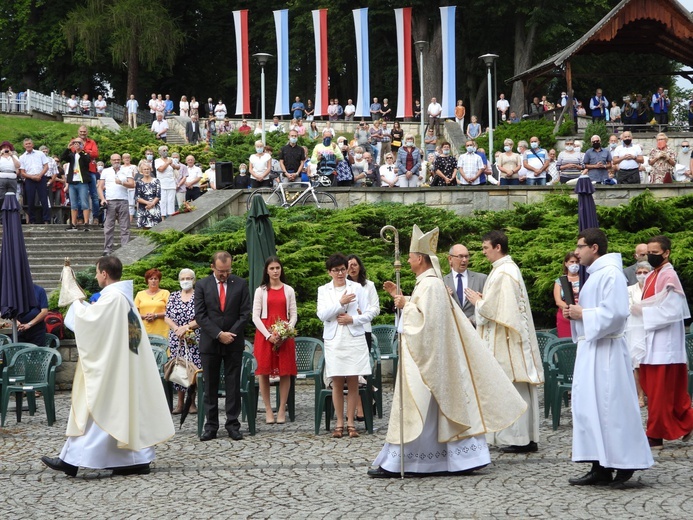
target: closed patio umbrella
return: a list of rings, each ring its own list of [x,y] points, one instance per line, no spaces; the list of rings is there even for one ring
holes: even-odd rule
[[[249,271],[249,286],[252,295],[261,282],[265,260],[270,256],[276,255],[275,236],[270,217],[269,211],[262,197],[253,197],[251,207],[247,217],[246,228],[246,235]]]
[[[1,217],[3,229],[0,254],[0,316],[13,321],[13,341],[17,343],[17,328],[16,317],[28,311],[37,304],[19,213],[19,205],[14,193],[7,192],[4,198]]]
[[[574,192],[577,194],[578,202],[578,218],[579,232],[591,228],[598,228],[599,226],[596,208],[593,196],[595,189],[590,179],[587,175],[581,175],[578,179]],[[584,266],[580,266],[580,288],[582,288],[589,275],[588,275]]]

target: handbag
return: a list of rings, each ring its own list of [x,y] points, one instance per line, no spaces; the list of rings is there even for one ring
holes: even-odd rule
[[[164,378],[168,381],[181,385],[183,387],[188,388],[194,385],[196,380],[196,375],[199,369],[197,367],[191,360],[187,359],[188,353],[187,341],[182,338],[185,348],[184,358],[176,357],[169,360],[164,366]]]

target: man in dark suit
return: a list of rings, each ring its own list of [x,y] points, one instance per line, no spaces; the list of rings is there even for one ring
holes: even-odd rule
[[[241,408],[240,383],[240,375],[244,345],[244,330],[251,313],[251,304],[247,281],[231,274],[232,258],[228,252],[220,251],[213,254],[211,266],[213,274],[199,281],[195,287],[195,318],[201,332],[199,345],[200,355],[204,376],[204,402],[206,421],[200,440],[207,441],[216,438],[219,425],[218,395],[220,368],[222,361],[224,366],[226,398],[226,429],[233,440],[243,440],[238,418]]]
[[[475,327],[475,307],[467,299],[464,294],[464,289],[469,288],[482,294],[487,275],[468,270],[469,258],[469,251],[464,245],[456,244],[449,249],[448,259],[451,270],[449,274],[445,275],[443,279],[445,284],[454,300],[461,308],[464,313]]]
[[[214,113],[215,105],[212,98],[208,98],[208,100],[206,104],[205,105],[205,110],[207,118],[214,117]]]
[[[185,136],[186,134],[186,140],[188,144],[197,144],[200,138],[200,128],[198,119],[198,115],[193,115],[190,121],[186,123]]]

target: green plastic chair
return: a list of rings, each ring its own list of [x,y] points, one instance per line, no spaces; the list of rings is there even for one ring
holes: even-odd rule
[[[4,334],[0,334],[0,346],[7,344],[12,342],[12,338]]]
[[[687,354],[688,364],[688,390],[689,394],[693,399],[693,333],[690,333],[685,336],[685,342]]]
[[[556,335],[550,332],[544,331],[537,331],[536,336],[539,348],[541,358],[544,359],[545,351],[545,347],[553,340],[557,339]]]
[[[552,373],[554,377],[555,385],[553,392],[552,417],[552,426],[554,431],[558,429],[560,422],[561,402],[565,394],[567,406],[567,394],[572,388],[573,375],[577,349],[576,343],[563,343],[552,348],[550,367]]]
[[[173,408],[173,385],[164,378],[164,366],[167,362],[169,358],[167,352],[167,346],[162,346],[153,344],[151,346],[159,371],[160,377],[164,390],[170,412]]]
[[[324,350],[324,343],[319,339],[308,337],[295,337],[297,374],[296,377],[291,379],[291,385],[287,402],[290,422],[295,422],[295,384],[297,379],[305,380],[309,379],[313,379],[318,372],[317,365],[317,355],[321,354]],[[279,390],[277,387],[276,396],[277,403],[279,401]]]
[[[15,353],[8,365],[3,368],[2,378],[3,382],[0,409],[1,418],[0,425],[4,427],[11,394],[15,394],[17,423],[21,422],[23,402],[23,394],[26,393],[29,406],[30,416],[34,415],[36,408],[36,392],[41,391],[43,395],[48,424],[50,427],[56,421],[55,404],[55,369],[61,364],[62,359],[58,351],[50,348],[33,346],[19,351]],[[23,382],[11,383],[12,377],[19,374],[23,375]]]
[[[372,328],[372,336],[377,337],[378,344],[380,352],[380,361],[391,360],[393,361],[393,380],[396,379],[398,362],[397,328],[393,325],[374,325]]]
[[[240,391],[241,395],[241,405],[243,417],[247,417],[247,421],[250,435],[253,436],[256,434],[256,413],[255,404],[257,400],[255,392],[254,357],[248,352],[243,352],[241,371]],[[204,404],[204,374],[202,370],[197,373],[197,405],[198,411],[197,424],[198,436],[202,435],[205,421]],[[220,375],[218,396],[225,397],[225,387],[224,366],[222,361],[220,368]]]
[[[324,386],[324,377],[325,363],[322,355],[318,364],[318,374],[315,375],[315,385],[321,389],[318,393],[316,390],[315,414],[315,434],[319,435],[321,420],[324,413],[326,431],[331,431],[330,425],[334,412],[332,400],[332,389]],[[364,409],[363,411],[365,420],[366,429],[369,433],[373,433],[373,395],[372,391],[373,383],[373,377],[370,375],[365,378],[367,382],[365,386],[359,388],[359,394],[361,398]],[[374,355],[371,351],[371,366],[375,366],[375,360]]]
[[[156,346],[161,347],[168,353],[169,345],[168,338],[158,335],[150,334],[152,335],[148,335],[149,340],[152,347]]]
[[[250,340],[246,339],[244,341],[244,346],[245,351],[250,353],[252,354],[254,350],[254,344]]]
[[[60,339],[55,335],[50,333],[46,333],[44,346],[50,348],[54,348],[52,349],[58,350],[60,346]]]
[[[554,391],[556,386],[556,381],[554,376],[551,371],[550,365],[553,358],[552,351],[555,348],[560,345],[573,343],[571,338],[555,338],[547,343],[544,348],[543,362],[544,376],[544,390],[545,418],[548,418],[552,408]]]
[[[553,329],[549,329],[545,332],[547,332],[554,335],[555,336],[557,336],[557,328],[551,328]]]
[[[17,343],[10,343],[0,346],[0,369],[8,365],[16,353],[27,348],[37,347],[37,345],[30,343],[21,342]],[[11,376],[11,383],[16,384],[21,383],[24,379],[23,373],[16,373]]]

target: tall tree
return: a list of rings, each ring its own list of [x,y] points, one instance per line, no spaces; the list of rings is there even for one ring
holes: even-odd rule
[[[150,0],[144,3],[138,0],[88,0],[86,5],[77,7],[69,13],[62,27],[68,44],[73,48],[80,44],[88,61],[95,61],[102,48],[107,48],[114,65],[127,67],[127,95],[136,94],[141,65],[147,70],[159,72],[172,67],[178,52],[184,41],[184,36],[177,23],[160,0]]]

